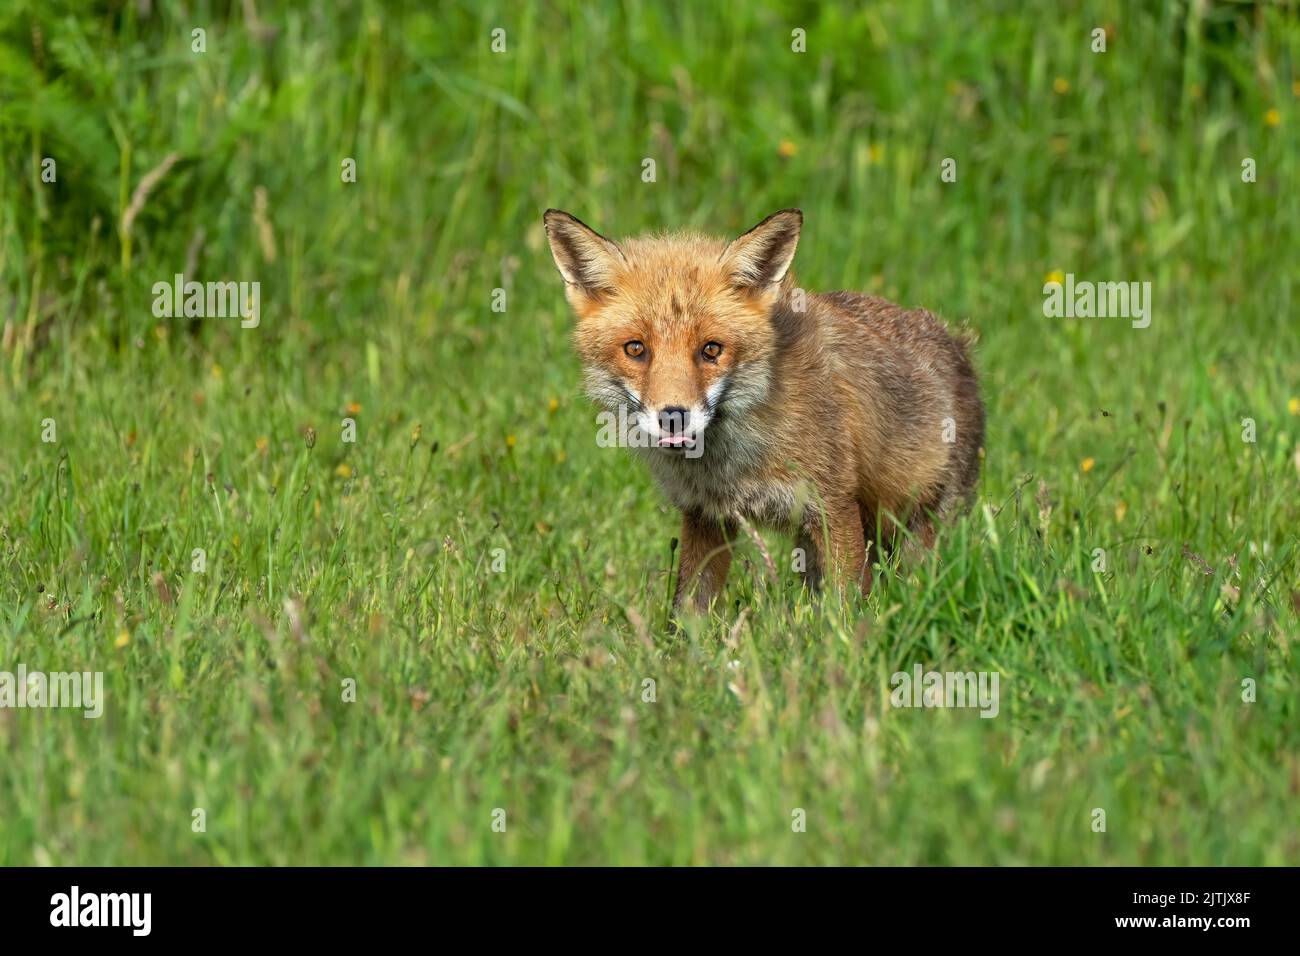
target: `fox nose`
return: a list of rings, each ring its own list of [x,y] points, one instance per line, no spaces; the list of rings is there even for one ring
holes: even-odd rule
[[[659,414],[659,424],[661,431],[669,435],[683,435],[686,431],[686,426],[689,413],[687,408],[676,406],[667,406],[662,408]]]

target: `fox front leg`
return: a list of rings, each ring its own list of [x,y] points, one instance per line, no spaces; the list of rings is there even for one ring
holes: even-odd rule
[[[798,536],[798,546],[804,548],[809,560],[804,579],[812,589],[819,589],[828,578],[844,588],[856,585],[865,596],[871,589],[871,571],[867,561],[867,540],[858,503],[848,501],[827,506],[823,512],[810,511]]]
[[[693,609],[705,613],[713,599],[719,595],[725,582],[732,556],[730,540],[735,531],[718,520],[696,513],[683,513],[683,520],[680,538],[680,560],[678,578],[673,605],[674,613],[678,612],[689,599]]]

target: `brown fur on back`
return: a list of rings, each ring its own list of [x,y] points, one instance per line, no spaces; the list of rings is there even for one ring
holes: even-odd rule
[[[861,491],[867,501],[900,514],[912,502],[943,515],[970,501],[979,475],[979,455],[984,439],[984,412],[967,342],[950,333],[942,321],[923,309],[908,310],[881,298],[850,292],[835,292],[813,297],[815,321],[824,330],[830,372],[840,384],[845,403],[859,413],[866,424],[855,449],[863,482]],[[945,433],[952,436],[952,444],[944,441]]]

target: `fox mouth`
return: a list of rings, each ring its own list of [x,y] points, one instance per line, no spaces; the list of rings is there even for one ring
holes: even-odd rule
[[[658,447],[665,448],[694,448],[696,440],[693,436],[681,435],[665,435],[660,437],[657,442]]]

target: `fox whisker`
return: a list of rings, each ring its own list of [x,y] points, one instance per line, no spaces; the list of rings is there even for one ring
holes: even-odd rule
[[[629,407],[629,412],[634,414],[644,411],[644,405],[627,386],[622,383],[616,383],[626,397]]]

